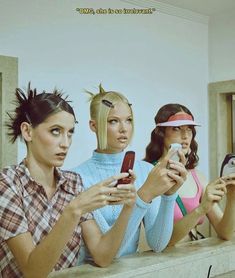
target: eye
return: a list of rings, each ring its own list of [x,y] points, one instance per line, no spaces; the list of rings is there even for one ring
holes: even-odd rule
[[[194,134],[193,133],[193,131],[190,127],[188,130],[187,128],[187,133],[190,135]]]
[[[112,124],[116,124],[118,121],[115,119],[111,119],[107,121],[109,122],[107,123]]]
[[[72,136],[74,133],[74,129],[72,129],[68,131],[68,137],[72,137]]]
[[[56,136],[58,136],[61,132],[59,128],[53,128],[51,131],[52,134]]]
[[[132,123],[133,121],[133,117],[132,119],[131,117],[127,119],[127,122]]]
[[[178,131],[176,132],[180,131],[180,128],[179,127],[173,127],[173,131]]]

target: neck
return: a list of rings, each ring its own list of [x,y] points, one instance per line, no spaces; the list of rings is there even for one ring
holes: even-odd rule
[[[37,161],[33,158],[29,156],[27,156],[25,160],[25,163],[27,167],[29,170],[31,177],[38,183],[45,187],[55,187],[54,168],[55,167],[49,167],[49,166],[39,162],[40,161]]]
[[[107,150],[109,149],[102,150],[98,148],[95,150],[97,153],[111,154],[115,154],[120,153],[124,150]]]

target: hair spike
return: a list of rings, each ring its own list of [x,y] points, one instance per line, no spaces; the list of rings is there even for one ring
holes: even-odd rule
[[[16,87],[15,96],[16,98],[14,102],[17,106],[11,115],[8,111],[7,114],[10,120],[6,124],[8,131],[8,135],[10,136],[10,140],[13,144],[19,135],[21,137],[21,122],[27,122],[33,126],[31,127],[35,127],[44,121],[47,117],[53,113],[61,111],[65,111],[73,115],[76,123],[76,118],[73,109],[67,100],[67,95],[64,99],[62,92],[56,89],[52,93],[48,93],[44,90],[38,94],[36,88],[31,89],[31,85],[29,81],[26,91]]]
[[[101,82],[99,85],[99,92],[100,94],[104,94],[107,93],[102,86]]]

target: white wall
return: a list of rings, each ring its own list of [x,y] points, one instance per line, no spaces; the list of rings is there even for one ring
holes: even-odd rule
[[[228,11],[230,12],[223,13],[210,17],[209,26],[209,82],[223,81],[228,80],[235,79],[235,10]]]
[[[78,7],[109,8],[133,8],[134,6],[117,0],[109,1],[67,1],[63,0],[51,1],[42,0],[37,2],[28,0],[16,0],[4,1],[0,0],[0,55],[19,56],[19,86],[24,88],[29,80],[36,88],[50,90],[55,86],[62,89],[70,95],[79,121],[70,153],[63,167],[70,168],[88,158],[95,147],[95,138],[88,128],[88,107],[87,98],[83,91],[85,89],[96,91],[100,81],[105,89],[119,91],[125,94],[133,105],[135,114],[136,130],[133,142],[130,148],[136,149],[138,158],[143,158],[145,146],[149,141],[150,133],[154,126],[153,119],[157,110],[164,104],[171,102],[179,102],[189,107],[195,116],[196,120],[202,123],[197,136],[199,144],[200,168],[208,175],[208,139],[207,94],[208,72],[208,25],[196,22],[158,12],[148,15],[81,15],[74,10]],[[19,150],[19,161],[25,155],[21,144]]]

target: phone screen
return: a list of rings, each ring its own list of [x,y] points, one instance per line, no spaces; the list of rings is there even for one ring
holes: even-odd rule
[[[220,177],[225,176],[226,176],[233,173],[235,174],[235,154],[233,153],[229,154],[227,154],[224,159],[221,166],[220,173]]]

